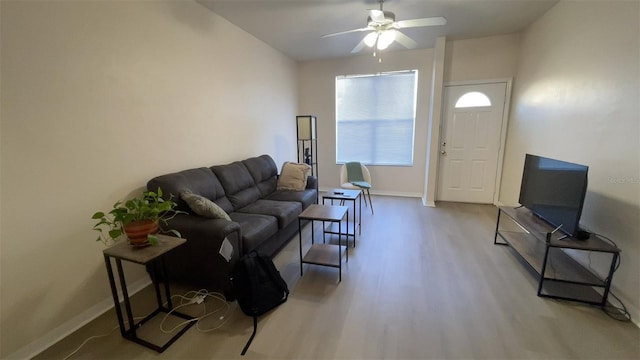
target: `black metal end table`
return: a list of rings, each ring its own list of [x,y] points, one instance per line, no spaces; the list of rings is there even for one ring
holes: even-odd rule
[[[158,235],[158,244],[141,248],[132,247],[128,242],[122,241],[104,250],[103,252],[108,275],[121,334],[124,338],[145,346],[161,353],[165,350],[195,323],[189,322],[164,344],[160,345],[152,343],[137,336],[136,330],[160,313],[169,313],[185,320],[193,320],[193,317],[171,310],[173,309],[166,269],[163,256],[170,251],[185,243],[185,239],[162,235]],[[123,260],[142,265],[149,265],[153,273],[152,279],[155,290],[158,308],[136,324],[134,320],[122,265]],[[111,258],[115,259],[117,269],[127,317],[127,327],[124,321],[112,267]],[[163,282],[167,308],[163,304],[159,282],[161,278]]]
[[[353,246],[356,247],[356,227],[358,231],[357,235],[361,235],[362,202],[362,190],[338,189],[331,189],[322,195],[322,204],[324,205],[326,199],[331,200],[329,205],[333,205],[333,201],[336,200],[340,201],[340,205],[344,205],[345,200],[353,202],[354,215],[353,218],[353,234],[348,231],[349,227],[347,223],[347,231],[344,235],[348,237],[353,237]],[[325,233],[336,234],[335,223],[330,223],[330,228]],[[355,222],[357,217],[357,223]]]
[[[346,245],[342,245],[341,240],[343,235],[341,226],[342,220],[346,215],[347,225],[349,221],[348,211],[348,207],[344,206],[336,206],[312,204],[298,216],[300,252],[300,265],[301,277],[303,274],[303,264],[305,263],[331,267],[335,267],[339,269],[339,283],[341,280],[342,258],[343,252],[348,263],[348,250]],[[314,244],[314,221],[335,222],[338,224],[338,244]],[[308,252],[303,257],[302,250],[302,231],[301,220],[311,220],[311,239],[312,245]]]

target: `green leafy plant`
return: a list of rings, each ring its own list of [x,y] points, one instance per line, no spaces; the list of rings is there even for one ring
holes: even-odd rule
[[[166,225],[168,220],[180,213],[185,213],[174,209],[178,205],[172,200],[173,195],[167,200],[163,199],[162,189],[158,188],[157,192],[149,191],[143,192],[141,196],[125,201],[119,201],[114,204],[112,210],[106,213],[100,211],[93,214],[92,218],[98,222],[92,228],[100,234],[95,241],[101,241],[106,245],[111,241],[117,241],[125,232],[125,226],[133,222],[138,221],[150,220],[158,224],[161,222]],[[153,245],[157,244],[158,238],[153,233],[147,236],[148,241]],[[162,230],[165,232],[170,233],[178,237],[182,236],[177,230],[171,229]]]

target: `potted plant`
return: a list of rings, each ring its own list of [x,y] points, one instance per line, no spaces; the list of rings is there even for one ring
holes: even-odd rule
[[[111,241],[117,241],[123,234],[127,235],[130,244],[138,247],[156,244],[158,239],[156,235],[161,229],[160,222],[166,225],[168,220],[172,218],[177,214],[185,212],[175,210],[176,203],[170,199],[164,201],[162,191],[159,187],[157,192],[149,191],[143,192],[141,196],[123,202],[119,201],[113,205],[113,209],[107,213],[97,211],[91,218],[98,221],[92,228],[100,234],[95,241],[102,241],[106,245]],[[173,229],[162,230],[180,238],[180,233]]]

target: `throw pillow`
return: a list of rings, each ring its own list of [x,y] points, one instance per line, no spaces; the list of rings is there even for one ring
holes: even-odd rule
[[[308,164],[288,162],[284,162],[277,184],[277,190],[301,191],[305,189],[307,184],[307,176],[311,169],[311,168]]]
[[[219,219],[224,219],[230,221],[232,220],[227,213],[220,207],[212,201],[204,197],[187,190],[180,193],[181,198],[185,201],[193,212],[201,216],[210,218]]]

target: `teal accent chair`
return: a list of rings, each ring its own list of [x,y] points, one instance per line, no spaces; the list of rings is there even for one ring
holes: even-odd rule
[[[370,191],[371,186],[365,187],[357,186],[349,182],[348,178],[347,167],[344,163],[341,168],[340,175],[340,180],[341,188],[345,189],[354,190],[361,190],[363,193],[365,204],[366,205],[371,208],[372,215],[374,214],[373,205],[371,200]],[[370,185],[372,185],[371,176],[369,171],[365,165],[360,164],[364,180]],[[368,204],[366,203],[368,198]]]

